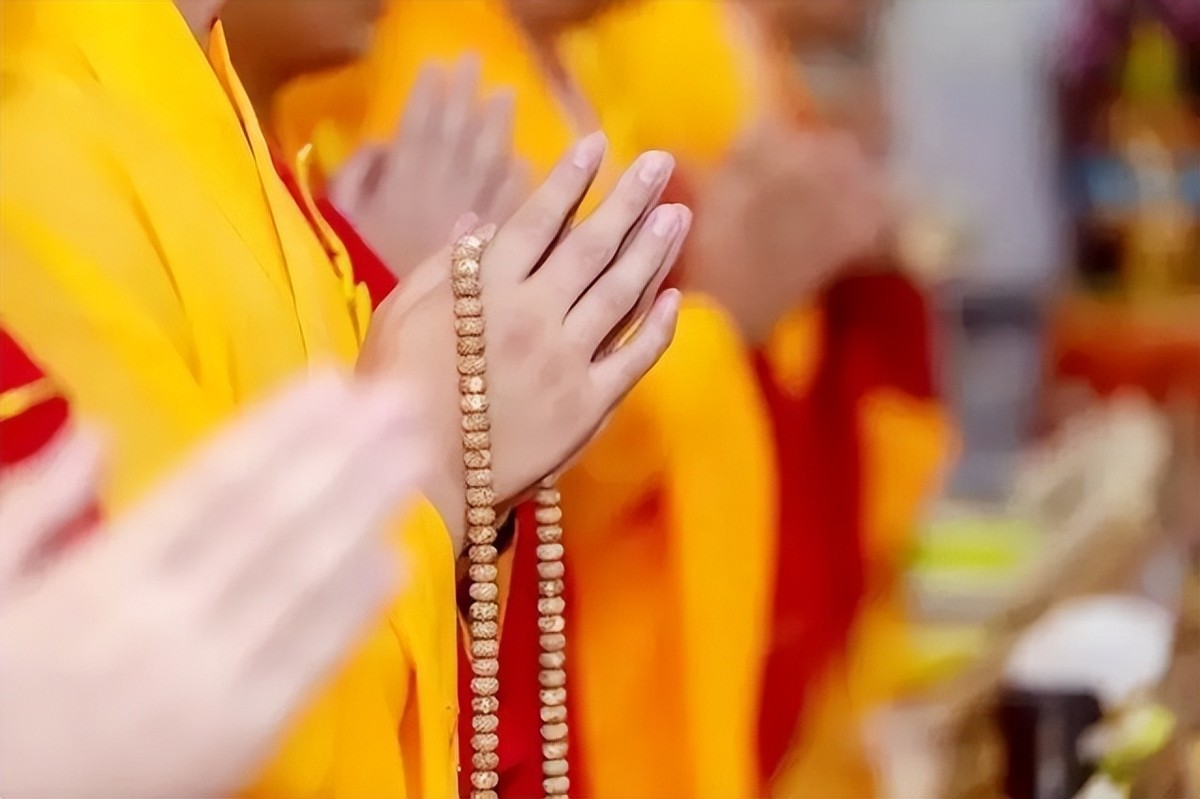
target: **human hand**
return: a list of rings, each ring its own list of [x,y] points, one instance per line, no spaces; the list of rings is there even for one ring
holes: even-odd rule
[[[43,464],[3,482],[0,601],[0,793],[6,796],[213,796],[234,794],[271,751],[298,706],[343,657],[399,586],[399,558],[382,533],[382,525],[416,491],[425,450],[411,400],[391,387],[356,388],[329,374],[291,390],[234,423],[122,517],[52,560],[37,557],[57,529],[87,507],[96,491],[99,451],[94,441],[76,433],[63,440]]]
[[[509,91],[481,101],[478,95],[479,60],[469,57],[459,61],[452,73],[430,64],[424,67],[410,96],[395,138],[386,145],[369,145],[355,155],[330,182],[329,198],[398,277],[406,277],[415,267],[439,249],[452,223],[466,212],[473,212],[486,222],[504,223],[528,192],[527,165],[514,157],[512,145],[513,97]]]
[[[673,335],[678,309],[677,292],[657,293],[690,228],[690,211],[679,205],[654,206],[671,173],[674,161],[664,152],[643,153],[593,215],[572,228],[571,217],[595,175],[606,147],[602,136],[595,134],[580,141],[507,224],[500,227],[481,258],[493,483],[499,503],[508,502],[561,465],[588,440],[607,413],[657,361]],[[463,466],[449,249],[445,247],[378,309],[358,364],[368,374],[398,374],[428,390],[440,468],[426,490],[461,545],[463,517]],[[640,328],[627,340],[623,333],[640,320]]]
[[[881,242],[889,215],[883,176],[850,135],[829,131],[802,133],[769,129],[758,130],[743,142],[702,191],[697,208],[698,223],[684,278],[686,287],[713,297],[727,309],[752,344],[763,341],[780,317],[821,288],[849,262],[872,252]]]

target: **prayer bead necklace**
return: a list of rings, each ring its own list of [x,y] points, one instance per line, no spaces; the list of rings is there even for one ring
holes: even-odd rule
[[[471,799],[498,799],[499,735],[499,601],[495,498],[493,483],[484,337],[485,327],[479,264],[488,240],[469,233],[458,240],[452,249],[451,264],[464,452],[467,537],[469,544],[469,620],[472,678]],[[539,692],[542,745],[543,788],[546,799],[566,799],[569,789],[568,762],[563,581],[564,573],[560,496],[549,477],[537,489],[535,510],[539,587]]]

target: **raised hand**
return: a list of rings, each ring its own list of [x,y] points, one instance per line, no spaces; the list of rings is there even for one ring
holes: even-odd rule
[[[330,183],[330,198],[399,278],[404,276],[443,245],[446,233],[460,215],[473,211],[486,222],[503,223],[528,194],[527,165],[514,157],[512,148],[513,100],[511,93],[502,93],[481,101],[478,95],[479,63],[473,56],[460,60],[451,73],[430,64],[423,68],[412,91],[395,138],[388,145],[370,145],[354,156]]]
[[[869,160],[851,134],[828,131],[804,133],[766,128],[746,138],[707,185],[697,206],[697,233],[688,251],[687,288],[708,294],[725,306],[751,342],[761,342],[781,316],[818,290],[852,260],[872,253],[881,244],[889,216],[883,172]]]
[[[690,226],[690,211],[679,205],[654,206],[674,166],[670,156],[660,152],[643,153],[592,216],[572,227],[572,214],[593,179],[604,153],[605,139],[595,133],[578,143],[557,165],[547,180],[496,234],[481,260],[494,487],[500,500],[510,500],[561,465],[588,440],[604,417],[660,357],[673,335],[678,309],[678,293],[657,291],[677,255]],[[463,462],[448,249],[443,249],[378,310],[359,362],[366,373],[400,374],[429,387],[441,466],[427,490],[456,534],[461,534]],[[641,321],[633,337],[622,337],[630,322]]]
[[[400,585],[400,559],[381,527],[416,490],[426,452],[411,399],[395,387],[355,388],[328,374],[283,395],[230,427],[122,518],[56,557],[42,557],[45,541],[89,503],[96,488],[98,447],[76,433],[59,445],[45,464],[3,485],[0,599],[0,793],[6,796],[213,796],[234,794],[270,752],[297,707],[344,656]]]

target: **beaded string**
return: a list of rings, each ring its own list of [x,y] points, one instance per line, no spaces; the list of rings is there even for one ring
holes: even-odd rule
[[[498,799],[499,619],[495,497],[492,483],[489,405],[486,391],[485,326],[481,296],[480,261],[487,239],[470,233],[459,239],[452,251],[451,263],[464,453],[464,474],[470,586],[469,626],[471,637],[472,745],[471,799]],[[560,497],[552,478],[542,482],[536,494],[537,549],[539,584],[539,691],[543,763],[543,789],[547,799],[566,799],[568,792],[567,731],[563,577],[564,573]]]

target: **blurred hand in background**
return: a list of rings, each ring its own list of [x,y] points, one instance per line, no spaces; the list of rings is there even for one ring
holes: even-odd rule
[[[818,291],[849,263],[878,249],[889,220],[885,177],[851,134],[827,130],[804,132],[766,126],[748,134],[706,185],[698,203],[696,233],[685,276],[688,287],[715,297],[733,316],[750,342],[761,342],[781,316]]]
[[[527,164],[513,156],[513,97],[506,92],[483,99],[479,95],[479,61],[466,56],[450,71],[429,64],[424,68],[410,96],[394,140],[385,145],[371,145],[358,152],[330,182],[330,198],[398,278],[404,277],[443,246],[456,220],[472,211],[485,223],[503,224],[527,195],[530,187]]]

